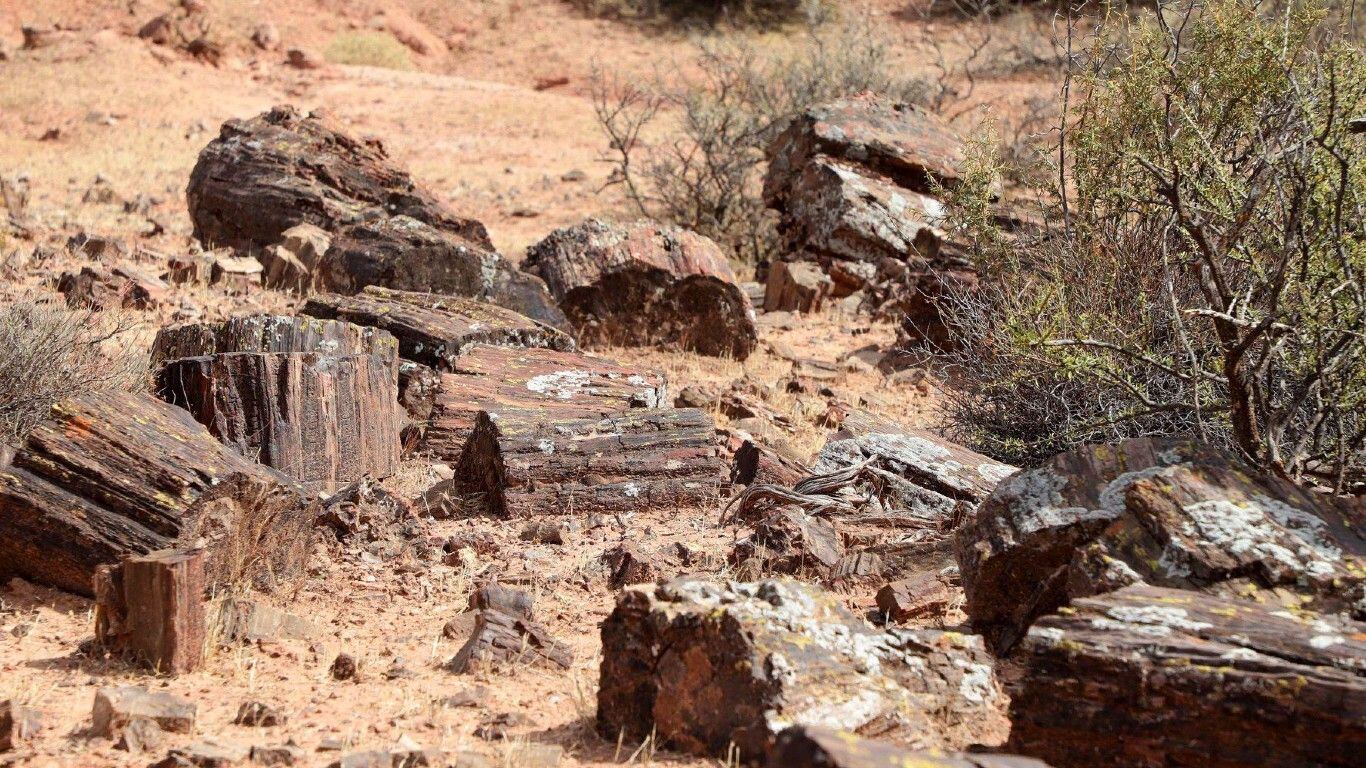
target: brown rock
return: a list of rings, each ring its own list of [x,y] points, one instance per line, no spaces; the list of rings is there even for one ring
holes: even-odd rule
[[[768,768],[1049,768],[1044,763],[1028,758],[1010,755],[956,753],[952,754],[916,752],[890,744],[860,737],[852,732],[814,726],[797,725],[787,729],[778,736],[767,762]]]
[[[287,229],[282,233],[280,243],[268,247],[259,254],[263,269],[263,282],[267,287],[306,293],[318,288],[317,274],[324,257],[331,245],[331,235],[313,224],[303,223]]]
[[[240,598],[226,598],[219,603],[216,624],[219,642],[224,644],[236,642],[257,643],[289,641],[311,641],[322,633],[317,626],[301,617],[266,604],[259,600]]]
[[[26,25],[21,28],[23,39],[22,49],[27,50],[34,50],[54,46],[61,40],[63,33],[54,26],[34,26]]]
[[[435,456],[458,462],[481,411],[534,410],[547,418],[564,419],[602,417],[631,408],[657,408],[665,402],[666,381],[663,375],[652,371],[629,368],[608,360],[577,353],[540,348],[516,348],[475,345],[448,361],[449,371],[440,377],[422,447]]]
[[[21,705],[11,700],[0,702],[0,753],[17,749],[35,737],[43,728],[42,719],[39,712],[33,708]]]
[[[135,754],[157,751],[161,748],[166,739],[165,731],[152,719],[142,716],[133,716],[118,732],[115,748]]]
[[[1146,438],[1064,452],[1039,469],[1022,472],[1003,482],[956,535],[969,618],[995,649],[1009,650],[1036,618],[1076,599],[1139,583],[1232,596],[1259,595],[1259,599],[1327,610],[1349,610],[1360,616],[1366,573],[1366,519],[1360,506],[1339,502],[1256,472],[1228,454],[1189,440]]]
[[[634,409],[600,419],[552,419],[537,411],[481,412],[448,490],[475,498],[478,511],[498,517],[525,517],[541,515],[608,513],[645,509],[683,509],[714,505],[719,498],[722,466],[713,441],[714,426],[710,417],[693,409]]]
[[[777,261],[770,266],[765,290],[763,306],[765,311],[795,311],[803,313],[818,312],[821,308],[824,300],[831,290],[831,279],[814,263]]]
[[[203,741],[172,749],[165,758],[153,764],[150,768],[228,768],[246,763],[250,756],[250,749],[242,745]]]
[[[705,355],[746,358],[757,344],[753,310],[718,245],[691,231],[643,222],[618,226],[591,219],[582,224],[558,230],[528,250],[525,267],[544,278],[583,344],[645,346],[670,343]]]
[[[808,475],[810,471],[793,459],[786,457],[751,440],[744,440],[736,451],[731,472],[731,482],[736,485],[773,484],[789,487],[795,485]]]
[[[400,450],[399,433],[403,420],[399,406],[396,371],[379,356],[365,354],[342,357],[314,353],[296,354],[236,352],[177,360],[166,365],[158,376],[159,394],[168,401],[186,409],[217,438],[243,455],[280,470],[301,483],[306,490],[331,492],[364,476],[385,477],[397,470]]]
[[[287,766],[304,765],[308,755],[304,749],[292,743],[287,743],[282,745],[260,746],[253,746],[250,753],[252,763],[262,766]]]
[[[103,647],[126,655],[159,673],[173,675],[192,671],[202,665],[207,640],[205,554],[203,549],[171,549],[125,558],[116,566],[101,566],[96,572],[94,587],[96,595],[96,642]]]
[[[603,658],[598,703],[598,730],[606,739],[638,742],[654,733],[659,744],[690,753],[722,756],[735,753],[741,761],[756,761],[766,754],[778,732],[791,723],[876,731],[895,742],[953,749],[1003,733],[1006,723],[998,710],[1005,700],[979,638],[927,630],[875,631],[843,607],[834,595],[792,581],[718,584],[680,579],[661,586],[639,586],[625,589],[603,627]]]
[[[371,285],[353,297],[331,294],[311,297],[302,312],[315,317],[341,320],[386,331],[398,339],[401,355],[406,359],[442,370],[452,370],[465,350],[477,344],[522,348],[543,348],[572,352],[575,346],[574,339],[557,329],[495,304],[464,297],[401,291]]]
[[[530,597],[524,593],[494,584],[480,588],[471,598],[472,606],[477,610],[471,635],[466,643],[448,663],[447,668],[454,673],[464,673],[504,664],[523,664],[568,670],[572,660],[572,653],[567,647],[552,638],[546,629],[532,620]]]
[[[339,540],[359,539],[363,541],[377,541],[387,536],[391,529],[405,521],[410,515],[410,506],[408,502],[366,477],[353,482],[339,490],[323,503],[321,512],[315,524],[331,530]]]
[[[1018,691],[1012,696],[1010,750],[1042,758],[1061,768],[1120,765],[1138,768],[1196,765],[1224,768],[1358,765],[1366,745],[1366,624],[1299,611],[1297,615],[1251,601],[1221,599],[1189,591],[1135,585],[1098,597],[1075,600],[1069,611],[1039,619],[1022,640],[1017,657],[1024,668]]]
[[[876,595],[878,610],[891,621],[899,623],[914,619],[921,619],[943,616],[954,602],[961,597],[961,589],[957,588],[939,573],[927,572],[885,585]]]
[[[286,62],[291,67],[302,70],[317,70],[325,68],[327,64],[326,60],[314,50],[306,48],[292,48],[287,51]]]
[[[258,701],[248,701],[241,705],[234,720],[234,724],[253,727],[273,727],[283,725],[287,722],[286,716],[276,708]]]
[[[93,720],[92,733],[97,737],[114,738],[135,719],[141,718],[154,722],[161,730],[172,733],[187,734],[193,732],[197,708],[194,703],[168,693],[159,691],[150,692],[143,686],[102,687],[95,695],[92,716]]]
[[[255,27],[251,36],[252,43],[258,48],[264,51],[273,51],[278,49],[281,41],[278,29],[272,22],[262,22]]]
[[[624,542],[604,552],[602,559],[608,570],[608,585],[612,590],[635,584],[651,583],[663,579],[670,578],[679,573],[682,564],[668,550],[649,546],[636,542]]]
[[[346,653],[341,653],[334,660],[329,670],[332,678],[339,681],[359,681],[359,670],[358,663],[354,657]]]
[[[829,521],[810,515],[797,507],[784,507],[773,511],[755,525],[754,533],[747,539],[739,543],[732,554],[732,562],[747,569],[746,578],[755,578],[771,574],[782,574],[811,577],[815,580],[828,582],[833,577],[837,566],[845,555],[845,547],[837,530]]]
[[[332,245],[314,273],[314,284],[321,289],[351,294],[373,284],[404,291],[423,291],[469,297],[489,301],[555,327],[566,327],[566,319],[539,278],[521,271],[483,243],[408,216],[393,216],[364,220],[335,231]]]
[[[262,285],[264,268],[254,256],[215,255],[210,271],[210,283],[225,287],[230,293],[250,293]]]
[[[115,309],[151,309],[164,299],[166,287],[159,279],[143,274],[135,268],[128,266],[109,268],[96,265],[86,265],[78,272],[66,272],[57,281],[56,290],[65,296],[67,305],[74,309],[93,309],[99,311]]]
[[[338,123],[320,112],[305,116],[289,107],[278,107],[250,120],[230,120],[223,125],[220,135],[201,152],[186,191],[195,235],[202,243],[246,249],[262,248],[279,242],[284,232],[300,223],[312,223],[331,233],[360,220],[364,214],[406,216],[464,239],[482,249],[493,250],[483,225],[457,216],[392,163],[379,141],[358,139],[344,132]],[[291,63],[296,58],[296,49],[290,51]]]
[[[311,524],[316,512],[282,474],[248,461],[219,443],[184,411],[145,394],[88,394],[59,403],[10,458],[0,463],[0,570],[80,594],[91,595],[95,569],[131,555],[192,544],[205,546],[208,556],[206,571],[209,586],[246,585],[267,586],[299,575],[311,544]]]

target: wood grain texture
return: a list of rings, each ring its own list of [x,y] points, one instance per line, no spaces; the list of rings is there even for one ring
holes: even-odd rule
[[[269,353],[315,353],[341,357],[360,354],[377,355],[392,365],[397,365],[398,341],[384,330],[330,319],[261,314],[236,317],[220,323],[196,323],[165,327],[159,330],[152,346],[151,359],[155,367],[178,359],[236,352]]]
[[[120,565],[100,567],[96,576],[96,641],[103,647],[125,655],[161,674],[181,674],[198,668],[203,662],[207,637],[205,552],[201,549],[173,549],[124,558]]]

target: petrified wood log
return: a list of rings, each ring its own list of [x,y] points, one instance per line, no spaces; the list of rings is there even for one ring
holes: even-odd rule
[[[263,314],[235,317],[220,323],[197,323],[165,327],[159,330],[152,345],[151,357],[154,367],[183,358],[208,356],[225,353],[315,353],[340,357],[364,354],[376,355],[391,365],[396,365],[399,347],[397,340],[384,330],[328,319]]]
[[[1259,594],[1264,599],[1330,610],[1366,611],[1360,597],[1366,580],[1366,516],[1360,506],[1303,490],[1290,483],[1261,474],[1226,453],[1188,440],[1143,438],[1105,446],[1089,446],[1057,456],[1041,468],[1020,473],[1002,482],[955,536],[969,616],[995,650],[1007,651],[1037,617],[1073,600],[1141,582],[1232,596]]]
[[[638,742],[654,733],[658,744],[694,754],[726,756],[735,748],[741,761],[756,762],[765,755],[777,733],[790,724],[847,728],[859,732],[876,732],[894,742],[932,748],[960,748],[1004,733],[1004,697],[979,637],[928,630],[876,631],[844,607],[834,594],[789,580],[719,584],[682,578],[664,584],[627,587],[602,627],[603,658],[598,699],[598,730],[606,739]]]
[[[396,371],[375,355],[336,357],[318,354],[230,353],[176,360],[163,368],[158,377],[161,396],[183,407],[209,428],[210,432],[238,452],[292,476],[311,492],[334,490],[365,475],[384,478],[398,466],[402,417],[398,401]]]
[[[425,450],[450,461],[457,461],[481,411],[538,410],[553,419],[600,417],[629,408],[656,408],[665,402],[666,382],[662,374],[623,367],[609,360],[580,354],[541,348],[523,349],[477,345],[450,361],[450,371],[440,376],[423,445]]]
[[[354,138],[328,116],[316,112],[305,117],[290,107],[278,107],[249,120],[230,120],[222,125],[219,137],[208,144],[200,154],[189,181],[187,199],[196,238],[207,247],[264,248],[280,241],[283,232],[300,223],[310,223],[332,233],[366,215],[403,215],[459,236],[484,249],[493,249],[483,224],[456,215],[393,163],[378,140]]]
[[[483,299],[556,327],[566,327],[565,318],[540,279],[517,269],[490,248],[406,216],[393,216],[355,224],[335,232],[332,243],[313,275],[315,285],[329,291],[352,294],[372,285],[407,291],[426,291]]]
[[[96,606],[96,640],[102,647],[124,654],[162,674],[179,674],[197,669],[203,661],[206,643],[205,552],[201,549],[172,549],[124,558],[120,564],[97,568],[95,580]]]
[[[1012,698],[1010,750],[1043,758],[1059,768],[1204,766],[1210,768],[1287,768],[1307,766],[1358,766],[1366,746],[1366,624],[1304,612],[1291,613],[1250,601],[1221,599],[1198,593],[1137,585],[1073,603],[1070,611],[1039,619],[1020,643],[1021,683]]]
[[[207,549],[207,573],[210,586],[249,582],[262,586],[299,575],[310,547],[316,505],[305,502],[293,482],[273,470],[248,461],[217,441],[185,411],[146,395],[92,393],[59,403],[7,462],[0,458],[0,570],[83,595],[92,595],[92,580],[97,566],[117,563],[125,556],[201,543]]]
[[[685,509],[717,502],[723,470],[713,438],[714,424],[709,415],[694,409],[635,409],[599,419],[561,419],[538,410],[481,412],[456,470],[452,488],[460,493],[480,495],[482,511],[500,518],[648,509]]]
[[[582,224],[558,230],[528,250],[524,268],[543,278],[563,309],[582,344],[644,346],[672,343],[705,355],[746,358],[757,344],[753,310],[718,245],[691,231],[644,222],[614,226],[591,218]]]
[[[888,743],[860,737],[853,732],[815,726],[793,726],[779,734],[766,764],[770,768],[1050,768],[1045,764],[1034,759],[1011,755],[958,753],[954,754],[915,752]]]
[[[337,319],[385,330],[398,339],[400,354],[405,359],[443,370],[450,368],[455,358],[474,344],[515,347],[540,347],[572,352],[576,344],[572,337],[552,327],[495,304],[465,297],[393,290],[371,285],[355,296],[330,294],[311,297],[302,312],[320,318]]]

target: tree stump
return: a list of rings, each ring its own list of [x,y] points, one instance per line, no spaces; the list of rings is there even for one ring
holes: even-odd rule
[[[379,140],[352,137],[335,121],[321,112],[304,116],[291,107],[278,107],[249,120],[225,121],[218,136],[199,155],[186,192],[195,237],[207,247],[264,248],[280,241],[282,233],[299,223],[309,223],[333,233],[369,212],[406,216],[456,234],[481,248],[493,250],[485,228],[479,222],[456,215],[391,161]]]
[[[249,461],[217,441],[185,411],[145,394],[88,394],[60,402],[7,461],[0,455],[0,571],[83,595],[92,595],[92,580],[97,566],[117,564],[123,557],[204,542],[208,583],[215,587],[248,582],[264,588],[299,575],[310,547],[316,504],[307,503],[293,482],[275,471]]]
[[[203,661],[206,642],[205,558],[203,549],[172,549],[126,558],[117,566],[103,566],[97,570],[94,585],[96,596],[96,641],[104,647],[126,654],[161,674],[179,674],[197,669]]]
[[[552,419],[600,417],[630,408],[656,408],[665,401],[666,383],[662,374],[628,368],[605,359],[569,352],[538,348],[522,349],[478,345],[450,361],[450,371],[442,375],[434,396],[430,419],[422,446],[425,451],[453,462],[459,459],[480,411],[539,410]]]
[[[405,359],[441,370],[449,370],[462,351],[475,344],[514,347],[543,347],[563,351],[573,351],[575,343],[572,337],[552,327],[495,304],[465,297],[392,290],[370,285],[354,296],[328,294],[311,297],[302,311],[314,317],[341,320],[386,331],[398,339],[400,355]]]
[[[220,323],[199,323],[165,327],[159,330],[152,345],[151,358],[155,367],[183,358],[210,356],[223,353],[315,353],[341,357],[364,354],[376,355],[394,366],[397,362],[398,342],[384,330],[336,320],[262,314],[236,317]]]
[[[557,419],[538,410],[481,412],[452,480],[434,489],[438,494],[448,492],[477,499],[477,509],[496,517],[509,517],[657,509],[684,509],[717,503],[723,470],[714,441],[714,424],[706,413],[693,409],[637,409],[598,419]]]
[[[672,344],[705,355],[745,359],[757,345],[753,308],[740,288],[724,254],[714,242],[691,231],[644,222],[619,226],[592,219],[577,226],[558,230],[528,250],[524,268],[544,278],[582,344],[642,346]]]
[[[399,405],[396,371],[373,354],[336,357],[320,354],[230,353],[176,360],[163,368],[158,377],[162,397],[187,409],[218,438],[241,454],[280,470],[299,481],[309,492],[330,492],[365,475],[383,477],[393,473],[398,466],[402,417]]]

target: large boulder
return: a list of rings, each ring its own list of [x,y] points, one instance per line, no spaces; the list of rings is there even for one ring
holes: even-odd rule
[[[229,120],[223,124],[219,136],[202,149],[188,184],[187,197],[195,237],[207,246],[258,249],[280,242],[283,232],[300,223],[311,223],[330,233],[369,216],[403,215],[460,237],[478,247],[491,251],[493,246],[482,223],[456,215],[393,162],[378,139],[354,137],[328,115],[319,111],[306,115],[282,105],[249,120]]]
[[[896,743],[929,748],[960,748],[968,744],[1002,740],[1007,727],[1001,712],[1004,696],[979,637],[928,630],[877,631],[842,606],[838,596],[799,582],[777,580],[725,585],[682,578],[663,585],[643,585],[625,589],[602,628],[603,654],[597,726],[606,739],[638,742],[653,734],[659,744],[690,753],[728,757],[732,748],[741,761],[757,761],[767,753],[777,735],[791,725],[821,726],[860,732],[874,731]]]
[[[1213,768],[1357,767],[1366,753],[1366,624],[1301,610],[1292,613],[1252,601],[1222,599],[1188,591],[1134,585],[1099,597],[1076,600],[1070,610],[1038,620],[1020,644],[1021,680],[1012,692],[1010,750],[1044,759],[1059,768],[1206,766]]]
[[[691,231],[649,223],[611,224],[591,219],[579,225],[557,230],[528,250],[525,267],[545,280],[583,344],[644,346],[668,343],[706,355],[745,359],[757,345],[754,314],[747,295],[740,288],[724,254],[714,242]]]
[[[1008,651],[1036,618],[1076,599],[1140,583],[1282,602],[1292,606],[1349,611],[1360,617],[1366,609],[1363,586],[1366,581],[1366,519],[1362,506],[1306,491],[1288,482],[1259,473],[1223,452],[1189,440],[1144,438],[1064,452],[1042,467],[1006,478],[955,536],[971,623],[997,651]]]

